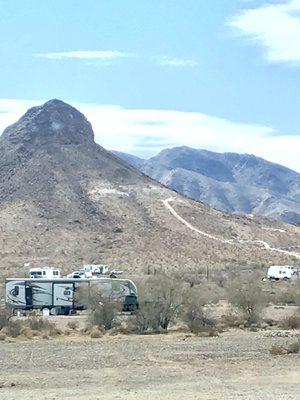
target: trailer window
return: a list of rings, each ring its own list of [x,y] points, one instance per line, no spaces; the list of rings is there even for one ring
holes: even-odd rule
[[[34,276],[41,276],[42,274],[42,272],[40,271],[32,271],[30,274]]]
[[[58,271],[53,271],[53,275],[58,275]]]
[[[46,275],[46,273],[47,272],[43,271],[43,275]]]
[[[13,294],[14,296],[18,296],[19,294],[19,286],[14,286]]]

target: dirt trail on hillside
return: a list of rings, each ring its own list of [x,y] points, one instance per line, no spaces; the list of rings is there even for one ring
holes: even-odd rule
[[[196,228],[186,220],[177,213],[175,209],[171,206],[170,202],[175,202],[177,198],[171,197],[162,201],[165,206],[171,213],[175,218],[185,225],[190,229],[210,239],[226,244],[243,244],[247,243],[260,245],[264,247],[266,250],[280,253],[288,255],[298,259],[300,259],[300,254],[298,253],[272,247],[271,245],[266,242],[262,240],[256,240],[250,241],[252,240],[234,239],[226,239],[209,234],[207,232],[200,230]],[[273,229],[271,228],[262,228],[265,229]],[[283,231],[278,229],[278,231]]]

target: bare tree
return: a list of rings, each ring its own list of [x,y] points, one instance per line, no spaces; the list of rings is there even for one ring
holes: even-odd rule
[[[187,292],[186,290],[184,309],[182,314],[182,318],[184,322],[186,322],[189,328],[193,333],[197,334],[202,331],[211,329],[215,325],[215,321],[211,318],[208,317],[204,307],[209,301],[208,297],[202,290],[201,286],[190,288]]]
[[[140,331],[146,331],[149,327],[156,331],[162,330],[166,331],[169,327],[170,323],[178,316],[182,306],[183,300],[183,287],[181,283],[171,278],[164,275],[156,275],[156,276],[148,278],[143,285],[139,288],[139,311],[135,314]]]
[[[91,324],[97,326],[102,329],[107,330],[112,328],[116,318],[118,312],[121,311],[121,306],[120,302],[113,298],[107,293],[105,294],[96,287],[92,287],[88,286],[86,287],[81,287],[78,291],[76,295],[76,300],[86,308],[90,310],[90,320]]]
[[[228,300],[235,306],[239,308],[243,313],[245,317],[247,324],[250,324],[258,322],[260,314],[263,308],[267,305],[268,301],[268,295],[264,292],[260,282],[261,282],[258,276],[255,274],[247,277],[247,281],[246,282],[239,278],[234,281],[228,288],[227,292],[228,296]]]

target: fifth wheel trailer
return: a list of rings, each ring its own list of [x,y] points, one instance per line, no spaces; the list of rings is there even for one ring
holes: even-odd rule
[[[131,280],[123,279],[102,278],[86,279],[59,278],[51,279],[39,279],[9,278],[6,281],[6,302],[10,307],[21,310],[40,309],[46,308],[51,309],[58,313],[66,313],[70,311],[84,308],[76,300],[75,293],[81,288],[86,287],[90,289],[95,288],[104,296],[110,297],[119,301],[123,304],[123,311],[132,311],[138,308],[137,295],[137,290],[135,285]]]

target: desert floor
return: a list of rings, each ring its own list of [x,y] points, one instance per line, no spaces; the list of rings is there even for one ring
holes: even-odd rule
[[[266,400],[293,399],[300,399],[300,355],[289,355],[273,356],[268,352],[273,344],[287,344],[296,339],[291,337],[270,337],[268,331],[250,332],[239,330],[233,330],[210,338],[196,337],[182,333],[173,333],[161,335],[128,335],[106,336],[96,339],[72,336],[47,340],[40,339],[25,341],[19,340],[0,342],[0,399],[20,400],[35,399],[137,399],[142,400],[213,399],[262,399]]]

